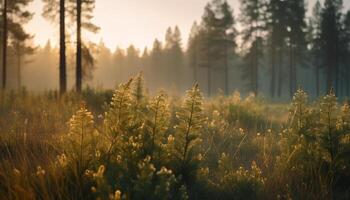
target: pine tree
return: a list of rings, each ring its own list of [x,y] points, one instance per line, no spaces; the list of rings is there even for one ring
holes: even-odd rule
[[[23,60],[25,56],[33,55],[35,52],[36,48],[32,46],[27,45],[26,43],[27,41],[25,40],[28,40],[32,38],[32,36],[28,35],[28,37],[22,39],[25,39],[23,40],[17,40],[13,42],[13,47],[15,51],[15,54],[17,62],[17,86],[18,90],[20,90],[22,86],[22,66]]]
[[[220,7],[221,11],[221,12],[223,16],[220,21],[220,25],[222,30],[223,38],[221,39],[223,44],[223,52],[221,56],[223,61],[224,75],[224,90],[226,95],[229,95],[229,81],[228,83],[229,77],[230,61],[235,52],[237,45],[235,40],[237,35],[237,31],[234,26],[235,24],[235,19],[233,13],[233,11],[227,1],[223,1]]]
[[[190,35],[188,41],[187,56],[187,60],[189,67],[193,68],[193,81],[196,82],[198,81],[197,78],[198,69],[199,65],[199,58],[200,54],[199,49],[199,36],[200,28],[197,23],[198,22],[194,22],[191,29]]]
[[[322,55],[321,26],[321,5],[320,1],[317,1],[312,11],[312,18],[311,18],[309,26],[311,27],[312,31],[310,41],[311,47],[312,63],[315,70],[316,83],[315,84],[316,92],[316,96],[320,96],[320,71],[322,66],[322,62],[321,61]]]
[[[65,93],[67,89],[67,74],[66,69],[67,71],[66,50],[66,1],[64,0],[43,0],[44,4],[43,12],[43,16],[48,19],[52,21],[59,21],[59,47],[60,45],[59,54],[59,89],[61,94]],[[59,13],[59,16],[57,20],[57,13]]]
[[[8,0],[4,0],[3,5],[3,9],[2,13],[3,19],[3,28],[2,26],[3,32],[2,51],[2,88],[3,90],[6,89],[6,83],[7,75],[6,77],[7,67],[7,54],[8,36],[8,27],[7,29],[8,21],[7,17],[8,13]]]
[[[244,58],[245,63],[244,66],[244,78],[248,78],[248,89],[256,95],[258,94],[259,76],[259,68],[263,54],[263,33],[266,29],[264,12],[266,8],[265,2],[261,0],[241,0],[241,12],[240,21],[245,27],[242,33],[244,46],[249,46],[246,54]]]
[[[11,44],[10,42],[12,41],[12,46],[19,44],[16,42],[24,43],[33,37],[27,33],[22,25],[29,22],[32,17],[32,13],[26,10],[25,7],[29,5],[32,0],[11,0],[13,1],[3,0],[2,17],[3,24],[2,31],[3,29],[2,51],[2,89],[6,89],[7,85],[8,57],[9,57],[8,52],[8,48]],[[31,46],[25,46],[29,48]],[[19,54],[18,50],[16,53]],[[14,49],[17,50],[19,49]]]
[[[235,24],[235,20],[233,16],[233,12],[229,5],[226,1],[218,0],[214,0],[206,5],[204,14],[202,18],[202,23],[199,35],[200,35],[200,43],[199,48],[201,52],[200,54],[201,66],[207,69],[208,95],[211,96],[212,82],[212,70],[215,68],[223,71],[224,81],[223,87],[225,88],[225,92],[228,93],[229,88],[228,84],[229,66],[229,58],[232,58],[235,53],[235,49],[236,45],[235,40],[236,34],[237,32],[234,26]]]
[[[346,96],[350,96],[350,57],[349,59],[350,51],[350,10],[348,11],[347,11],[343,18],[342,23],[342,42],[341,40],[342,48],[342,59],[343,68],[342,79],[344,83],[345,87],[344,88]]]
[[[292,1],[288,1],[288,8],[287,27],[288,25],[287,31],[289,54],[289,86],[290,96],[291,98],[296,90],[297,82],[297,67],[301,65],[305,59],[304,58],[306,50],[306,31],[305,33],[306,28],[305,15],[306,14],[305,1],[303,0],[294,0]]]
[[[139,51],[134,45],[130,45],[126,50],[125,65],[125,67],[129,72],[128,76],[132,76],[138,73],[139,71],[139,64],[140,62]]]
[[[181,82],[181,81],[180,77],[181,73],[182,68],[183,70],[184,58],[181,41],[181,34],[179,28],[176,26],[172,32],[171,28],[168,29],[166,35],[165,47],[164,51],[165,55],[165,60],[167,61],[163,62],[166,64],[167,68],[165,68],[166,72],[165,73],[165,77],[167,77],[169,81],[167,82],[171,82],[177,86],[179,86]]]
[[[176,113],[177,119],[180,120],[176,130],[173,155],[176,161],[176,170],[178,174],[182,176],[182,180],[187,184],[190,184],[194,180],[195,176],[195,172],[197,168],[198,163],[198,152],[197,148],[200,141],[200,130],[203,124],[204,120],[202,113],[202,96],[199,90],[198,84],[196,84],[191,90],[187,91],[186,96],[180,111]]]
[[[126,56],[124,50],[118,47],[114,53],[113,58],[113,63],[115,63],[115,67],[117,71],[115,72],[114,77],[115,75],[118,79],[120,84],[121,81],[127,81],[123,79],[128,76],[124,73],[124,71],[126,63]]]
[[[155,87],[161,83],[161,79],[160,78],[162,74],[163,66],[163,60],[164,56],[163,48],[161,42],[157,39],[156,39],[153,44],[153,47],[150,54],[150,72],[151,76],[150,83],[153,83]]]
[[[271,76],[270,87],[271,97],[275,97],[276,91],[276,84],[277,86],[277,94],[280,98],[282,94],[283,80],[283,71],[284,73],[283,66],[284,66],[283,61],[285,49],[285,43],[287,36],[287,26],[288,6],[287,1],[274,0],[270,0],[268,4],[268,15],[267,22],[268,20],[269,38],[270,55],[271,69]]]
[[[203,67],[207,69],[207,92],[208,96],[211,96],[212,91],[212,73],[213,63],[212,63],[215,59],[215,50],[213,44],[213,39],[216,38],[215,33],[217,21],[216,17],[211,4],[207,4],[204,14],[202,18],[202,24],[201,39],[200,49],[201,53],[201,67]]]
[[[108,110],[105,114],[104,124],[106,137],[108,146],[106,150],[106,159],[108,164],[111,158],[114,153],[118,152],[120,146],[118,147],[119,142],[121,146],[121,143],[129,140],[130,134],[127,134],[132,131],[129,129],[131,124],[132,114],[131,110],[132,102],[131,85],[133,81],[131,78],[127,83],[120,84],[114,92],[110,106]]]
[[[328,165],[328,188],[329,194],[331,198],[334,198],[333,193],[334,188],[335,184],[335,178],[336,166],[338,157],[339,143],[339,134],[342,133],[338,131],[337,123],[338,117],[338,105],[334,90],[332,88],[327,96],[323,98],[320,104],[320,121],[319,127],[320,131],[319,136],[319,145],[322,153],[323,158]]]
[[[166,94],[162,92],[161,92],[151,100],[149,107],[149,115],[146,122],[147,128],[150,135],[150,155],[152,160],[155,156],[158,156],[158,160],[160,160],[159,156],[161,156],[161,151],[166,152],[163,148],[165,140],[165,131],[167,130],[170,116],[168,99]]]
[[[96,33],[99,29],[100,28],[90,22],[93,17],[92,13],[94,9],[95,5],[95,0],[71,0],[72,4],[74,1],[75,5],[75,12],[74,14],[76,18],[76,28],[77,32],[76,45],[76,90],[77,92],[81,92],[82,88],[82,84],[83,76],[84,72],[83,71],[82,61],[84,57],[87,57],[87,54],[83,55],[83,49],[84,47],[82,39],[82,28],[83,28],[91,32]],[[86,53],[90,54],[90,53],[87,48],[85,51]]]
[[[340,10],[342,6],[342,0],[325,0],[323,8],[321,14],[322,18],[321,27],[321,35],[322,47],[324,58],[325,72],[327,77],[326,82],[327,90],[330,90],[334,84],[335,89],[335,93],[339,91],[339,77],[340,73],[339,68],[340,43],[340,29],[341,31],[340,23],[341,15]]]
[[[344,57],[345,69],[345,75],[344,79],[346,80],[345,85],[346,83],[346,95],[349,96],[350,96],[350,57],[349,59],[350,51],[350,9],[345,15],[343,23],[344,29],[343,33],[344,37],[344,41],[345,49],[344,48],[345,53]]]

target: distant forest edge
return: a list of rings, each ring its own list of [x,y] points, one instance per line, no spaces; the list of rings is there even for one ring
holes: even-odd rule
[[[91,23],[95,1],[75,0],[42,0],[45,4],[43,14],[47,19],[59,25],[60,41],[58,47],[53,47],[49,41],[45,47],[38,47],[32,44],[33,33],[27,33],[22,26],[31,20],[33,14],[26,8],[32,0],[3,0],[0,9],[2,15],[0,19],[1,31],[1,81],[3,89],[16,89],[24,87],[30,90],[39,91],[58,89],[63,93],[67,90],[74,89],[79,92],[83,87],[109,89],[125,81],[130,77],[142,71],[151,91],[166,89],[174,91],[183,91],[197,81],[207,96],[215,95],[220,90],[225,94],[229,94],[236,90],[272,98],[290,98],[300,85],[314,97],[323,95],[333,87],[338,97],[350,96],[350,11],[344,11],[342,0],[326,0],[322,3],[318,0],[313,7],[311,16],[307,16],[306,1],[302,0],[285,1],[281,0],[240,0],[240,8],[232,8],[225,0],[213,0],[205,7],[201,21],[194,23],[186,46],[182,40],[180,29],[176,26],[167,28],[164,40],[155,39],[153,47],[140,50],[132,45],[125,49],[117,48],[113,50],[108,49],[102,41],[98,45],[88,41],[84,36],[85,31],[98,32],[100,27]],[[233,9],[241,11],[239,16],[234,15]],[[240,25],[240,31],[236,28]],[[70,30],[73,34],[67,34]]]

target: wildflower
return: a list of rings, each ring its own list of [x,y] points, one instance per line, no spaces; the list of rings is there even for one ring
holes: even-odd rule
[[[120,190],[116,190],[114,196],[114,200],[121,200],[121,191]]]
[[[65,154],[64,154],[57,156],[57,162],[59,166],[63,167],[67,166],[67,158]]]
[[[198,157],[197,157],[200,162],[203,158],[202,154],[199,154]]]
[[[100,167],[99,167],[97,172],[93,174],[93,177],[96,178],[102,178],[105,171],[105,166],[104,165],[100,165]]]
[[[203,176],[208,176],[209,175],[209,171],[210,171],[208,167],[204,168],[200,168],[199,170],[199,174]]]
[[[98,159],[101,155],[101,152],[98,150],[95,151],[95,155]]]
[[[169,174],[172,174],[172,170],[168,170],[166,167],[162,167],[160,171],[157,172],[157,175],[167,174],[171,175]]]
[[[214,110],[213,113],[213,117],[219,117],[220,116],[220,112],[216,110]]]
[[[20,176],[21,174],[21,173],[18,169],[14,168],[13,171],[16,176]]]
[[[91,188],[91,192],[95,193],[97,191],[96,187],[92,186]]]
[[[36,175],[39,176],[44,176],[45,174],[45,170],[41,168],[43,167],[39,166],[38,165]]]
[[[167,139],[168,141],[168,143],[172,143],[175,139],[172,135],[169,135]]]
[[[93,171],[89,170],[85,170],[85,173],[84,173],[86,177],[93,177],[94,175]]]

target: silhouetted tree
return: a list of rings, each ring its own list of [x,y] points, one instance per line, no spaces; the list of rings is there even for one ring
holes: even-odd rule
[[[320,96],[320,71],[322,67],[322,62],[321,60],[322,56],[321,25],[321,11],[322,9],[320,1],[317,1],[312,11],[312,16],[310,20],[309,26],[311,30],[311,34],[310,38],[309,43],[311,46],[312,65],[315,70],[315,74],[316,80],[315,84],[316,92],[316,96]]]
[[[67,89],[67,68],[66,47],[66,4],[65,0],[43,0],[44,4],[43,12],[43,16],[48,19],[52,21],[58,21],[59,25],[59,47],[60,45],[59,54],[59,89],[61,94],[65,93]],[[59,15],[57,18],[57,14]]]
[[[222,61],[223,60],[225,87],[225,94],[228,95],[229,93],[229,82],[228,84],[229,76],[229,71],[230,65],[229,61],[235,53],[235,50],[237,46],[235,39],[236,39],[237,31],[234,26],[235,24],[235,20],[233,15],[233,11],[227,1],[223,1],[219,7],[221,11],[222,18],[220,20],[220,24],[221,34],[223,34],[223,37],[222,35],[220,41],[222,44],[223,48],[221,56]]]
[[[266,3],[262,0],[241,0],[241,12],[240,21],[244,27],[242,33],[243,43],[243,47],[248,46],[248,50],[244,57],[243,79],[248,81],[248,85],[249,91],[253,91],[256,96],[258,94],[259,76],[259,69],[261,65],[261,61],[263,54],[263,35],[266,28],[266,23],[264,14],[266,9]]]
[[[86,48],[84,52],[87,54],[83,56],[83,45],[84,47],[82,40],[82,28],[95,33],[99,30],[99,27],[90,22],[93,17],[92,13],[95,7],[95,0],[70,0],[75,2],[75,11],[74,15],[76,18],[76,29],[77,33],[76,42],[76,91],[81,93],[82,87],[83,74],[88,74],[88,72],[83,72],[83,67],[82,65],[83,63],[82,59],[85,58],[92,58],[93,61],[93,58],[91,52],[87,49]]]
[[[165,72],[165,77],[171,82],[178,86],[179,86],[180,83],[181,71],[183,67],[184,62],[184,58],[181,41],[181,34],[179,28],[176,26],[172,32],[172,29],[170,28],[167,30],[166,37],[164,53],[165,58],[164,59],[164,64],[166,65]]]
[[[162,78],[163,78],[159,72],[161,68],[162,70],[163,64],[163,50],[161,42],[157,39],[156,39],[153,44],[153,47],[151,51],[150,58],[150,67],[149,69],[152,75],[151,78],[150,82],[152,82],[155,84],[159,84]]]
[[[285,45],[287,34],[287,26],[288,14],[287,16],[288,1],[274,0],[270,0],[268,6],[268,16],[267,20],[268,22],[269,38],[268,43],[269,41],[270,53],[269,51],[270,56],[271,68],[271,76],[270,87],[271,97],[275,97],[276,91],[276,84],[277,86],[277,94],[280,98],[282,94],[283,80],[283,60],[285,49]]]
[[[188,66],[192,68],[193,70],[193,81],[195,82],[199,81],[197,79],[198,68],[199,66],[199,58],[200,54],[199,49],[199,36],[200,28],[197,23],[198,22],[194,22],[194,23],[192,26],[191,31],[189,36],[187,52],[187,58]]]
[[[6,77],[7,67],[7,57],[8,33],[8,27],[7,29],[8,22],[7,18],[8,6],[8,0],[4,0],[3,6],[2,10],[3,8],[2,16],[3,14],[3,32],[2,51],[3,49],[2,56],[2,89],[6,89],[6,81],[7,75]]]
[[[305,4],[304,0],[295,0],[291,1],[288,1],[287,25],[288,49],[289,47],[289,86],[290,98],[292,98],[297,88],[297,67],[303,64],[305,52],[306,52],[306,26],[305,17],[306,11]]]
[[[201,60],[200,66],[201,66],[207,69],[208,95],[211,95],[212,70],[214,69],[222,70],[224,75],[224,82],[225,92],[228,93],[228,82],[229,64],[228,60],[230,56],[234,55],[234,51],[236,46],[235,39],[236,34],[236,30],[234,27],[235,22],[232,11],[230,7],[226,1],[215,0],[205,6],[205,11],[202,19],[202,23],[200,31],[198,34],[199,40],[199,44],[200,53],[199,60]]]
[[[19,43],[26,47],[29,47],[27,43],[26,43],[31,37],[25,30],[22,26],[32,19],[32,14],[24,8],[33,0],[14,0],[10,1],[6,0],[3,5],[2,12],[3,16],[2,20],[3,24],[3,39],[2,43],[3,47],[2,65],[3,69],[3,74],[2,89],[6,89],[7,85],[7,81],[8,61],[8,47],[11,45],[16,54],[18,54],[16,46]]]
[[[346,96],[350,96],[350,49],[350,10],[345,13],[345,14],[342,21],[342,39],[341,43],[342,47],[342,52],[341,57],[342,55],[343,70],[342,76],[343,84],[341,85],[346,85],[342,88],[344,88]]]
[[[340,24],[341,16],[342,0],[325,0],[321,15],[322,16],[321,31],[322,50],[324,51],[324,61],[326,77],[326,83],[328,92],[334,85],[337,94],[339,91],[339,66],[340,44],[340,32],[341,28]]]

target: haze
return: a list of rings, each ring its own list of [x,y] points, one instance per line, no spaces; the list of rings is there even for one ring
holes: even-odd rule
[[[91,40],[97,42],[103,40],[107,47],[113,50],[118,46],[125,48],[131,44],[141,49],[147,46],[151,46],[155,38],[163,39],[167,27],[178,25],[182,33],[183,40],[183,44],[186,44],[190,29],[195,20],[199,21],[203,13],[204,7],[208,1],[206,0],[116,0],[98,0],[96,3],[95,16],[93,21],[101,28],[100,32],[94,35],[87,33],[83,34]],[[47,21],[41,16],[42,10],[42,4],[41,0],[35,0],[29,8],[35,12],[34,18],[30,23],[26,25],[28,31],[35,34],[34,42],[41,45],[45,44],[49,39],[55,44],[57,40],[58,27]],[[227,0],[233,8],[236,18],[239,11],[239,0]],[[307,1],[309,9],[313,6],[316,0]],[[349,8],[350,1],[344,1],[345,8]]]

